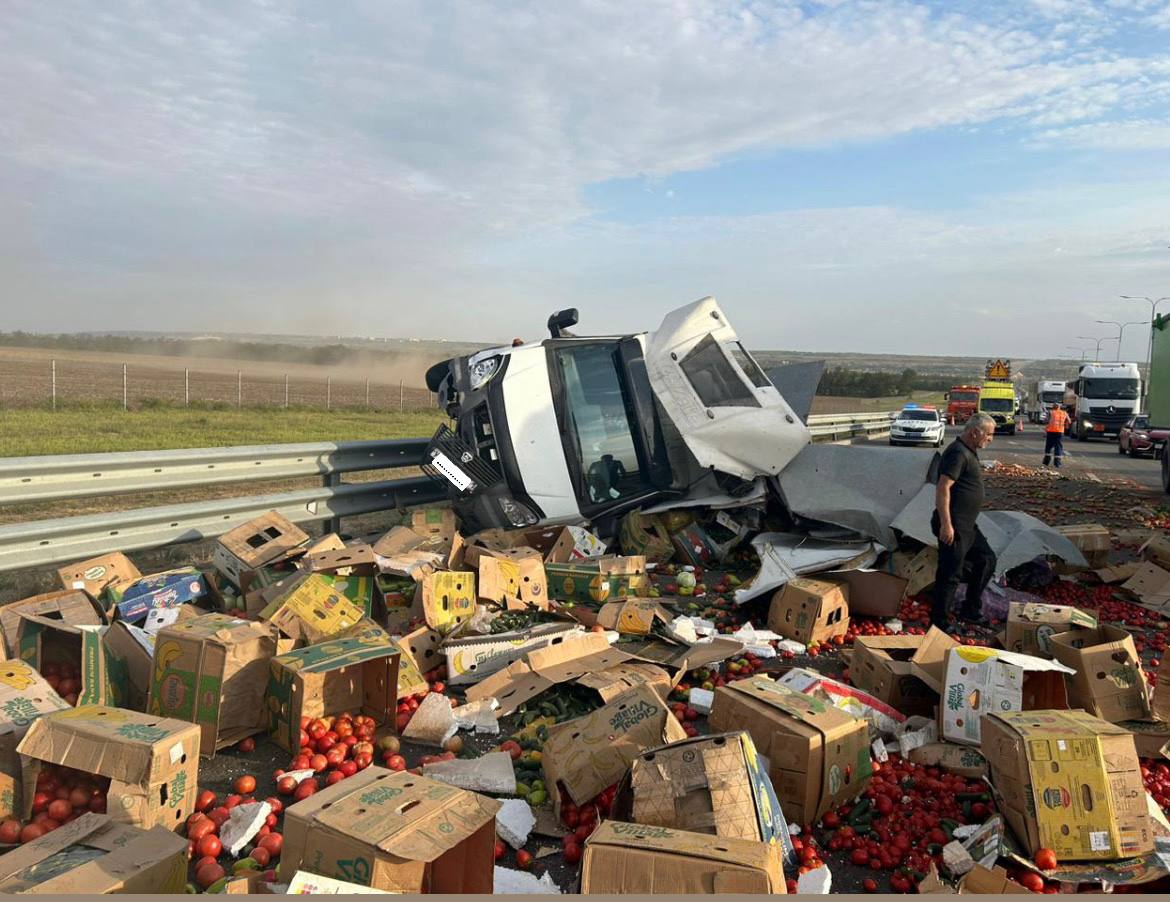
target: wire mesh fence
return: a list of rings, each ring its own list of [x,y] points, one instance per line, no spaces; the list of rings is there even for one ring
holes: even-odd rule
[[[162,404],[170,406],[305,407],[332,409],[411,410],[434,409],[436,396],[425,389],[374,379],[358,379],[250,372],[243,369],[232,372],[206,370],[190,367],[160,367],[132,362],[118,363],[52,359],[0,359],[0,407],[53,407],[80,404],[111,403],[129,410]]]

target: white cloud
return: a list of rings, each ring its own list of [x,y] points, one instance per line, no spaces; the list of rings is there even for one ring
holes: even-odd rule
[[[521,253],[514,269],[499,270],[502,249],[573,239],[577,259],[600,259],[609,227],[593,228],[582,188],[609,179],[703,169],[738,154],[788,147],[817,148],[949,127],[1007,126],[1048,144],[1109,149],[1106,120],[1124,113],[1130,148],[1151,105],[1166,101],[1169,58],[1129,56],[1096,40],[1149,10],[1142,3],[1106,6],[1051,0],[1029,11],[988,5],[984,20],[899,2],[765,3],[716,0],[468,3],[415,0],[295,7],[274,1],[220,5],[185,0],[175,4],[10,3],[0,24],[0,202],[25,224],[18,234],[0,230],[0,277],[66,309],[81,327],[140,325],[257,327],[278,314],[300,329],[319,330],[324,308],[349,328],[446,334],[465,325],[470,298],[485,299],[504,332],[514,331],[580,276],[567,261],[558,279]],[[830,271],[858,265],[840,230],[865,247],[853,221],[881,230],[894,221],[913,240],[873,266],[894,266],[961,252],[966,241],[985,247],[961,218],[919,219],[899,211],[810,211],[791,225],[745,221],[733,230]],[[23,326],[52,329],[58,320],[31,306],[19,312]]]

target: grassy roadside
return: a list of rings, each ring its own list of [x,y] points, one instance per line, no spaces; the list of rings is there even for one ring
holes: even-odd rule
[[[97,405],[66,408],[55,412],[43,409],[0,409],[0,457],[87,453],[300,442],[404,438],[430,436],[444,418],[439,411],[374,411],[262,408],[224,409],[165,407],[126,411],[116,407]]]

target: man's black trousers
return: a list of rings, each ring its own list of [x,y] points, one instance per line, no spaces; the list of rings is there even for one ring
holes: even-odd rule
[[[981,597],[995,573],[996,556],[982,533],[976,525],[962,532],[956,531],[953,543],[948,545],[940,541],[938,545],[938,562],[933,592],[932,623],[940,627],[945,624],[959,583],[966,582],[967,590],[960,618],[967,620],[977,620],[981,615]],[[936,537],[938,533],[937,524],[932,524]]]

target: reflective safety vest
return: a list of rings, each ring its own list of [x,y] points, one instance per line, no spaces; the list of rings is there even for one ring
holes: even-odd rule
[[[1069,421],[1069,417],[1066,411],[1062,407],[1050,412],[1046,430],[1049,433],[1063,433]]]

